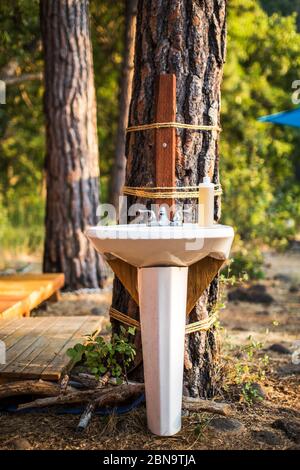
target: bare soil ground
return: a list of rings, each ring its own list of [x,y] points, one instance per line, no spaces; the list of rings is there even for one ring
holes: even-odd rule
[[[300,251],[292,251],[284,254],[267,253],[266,258],[266,279],[258,282],[274,300],[268,304],[239,301],[235,300],[226,303],[226,308],[220,311],[221,328],[222,360],[221,374],[224,380],[217,399],[232,403],[233,414],[230,419],[217,417],[210,414],[191,414],[183,418],[183,427],[180,433],[170,438],[164,438],[151,435],[147,430],[144,405],[127,415],[103,417],[94,416],[88,430],[83,434],[76,434],[75,430],[79,417],[71,415],[57,415],[49,409],[46,414],[15,415],[4,413],[0,414],[0,449],[30,448],[35,449],[141,449],[149,450],[167,449],[300,449],[300,365],[295,365],[296,351],[300,349],[300,307]],[[86,292],[63,294],[62,301],[56,304],[47,304],[35,311],[33,315],[82,315],[86,314],[107,315],[111,294],[111,284],[104,291],[91,293]],[[283,354],[283,346],[288,350]],[[275,344],[274,350],[268,349]]]

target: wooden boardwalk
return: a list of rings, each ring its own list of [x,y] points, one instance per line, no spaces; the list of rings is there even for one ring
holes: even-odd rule
[[[0,366],[0,382],[12,379],[40,379],[56,381],[60,379],[63,373],[68,370],[72,364],[70,359],[66,354],[67,349],[73,346],[78,342],[84,343],[84,335],[93,333],[95,331],[99,332],[103,323],[103,317],[86,316],[64,317],[26,317],[15,319],[0,320],[0,340],[4,341],[6,348],[6,364]]]
[[[52,274],[28,274],[12,275],[0,277],[0,319],[16,318],[29,315],[31,310],[36,307],[42,302],[50,298],[64,285],[64,274],[50,273]]]

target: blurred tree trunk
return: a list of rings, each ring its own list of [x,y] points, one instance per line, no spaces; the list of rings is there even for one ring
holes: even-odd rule
[[[210,0],[196,1],[174,0],[170,2],[162,2],[158,0],[139,0],[138,5],[134,76],[129,121],[129,126],[154,122],[155,118],[155,100],[157,75],[164,73],[175,73],[177,78],[177,120],[185,123],[215,125],[219,124],[220,114],[220,88],[225,57],[226,31],[226,0]],[[214,132],[193,132],[186,130],[177,130],[176,173],[177,185],[198,185],[204,175],[210,175],[215,183],[219,182],[219,167],[218,134]],[[213,395],[216,389],[218,374],[218,346],[216,329],[212,328],[208,332],[194,333],[186,337],[184,391],[185,395],[208,397]],[[126,184],[130,186],[155,185],[155,131],[148,131],[127,134],[126,152],[127,160]],[[189,321],[193,322],[207,317],[216,303],[218,294],[218,282],[217,277],[199,300],[189,317]],[[139,316],[138,307],[119,281],[115,278],[113,296],[113,307],[136,318]],[[141,360],[141,343],[139,335],[136,335],[136,344],[138,348],[137,363]],[[217,221],[220,215],[220,201],[216,200],[215,214]],[[146,202],[132,197],[128,201],[128,206],[134,202]],[[143,374],[141,368],[136,368],[135,373]]]
[[[64,272],[66,279],[65,288],[74,289],[85,287],[95,288],[103,285],[103,262],[87,240],[84,234],[87,225],[96,225],[96,210],[99,203],[99,171],[95,92],[94,85],[92,51],[88,10],[88,0],[44,0],[40,2],[41,25],[45,64],[45,91],[44,102],[46,121],[46,159],[45,164],[47,188],[46,219],[46,231],[44,251],[44,264],[43,268],[45,272]]]
[[[126,0],[125,9],[125,24],[124,51],[120,84],[119,111],[119,117],[117,130],[115,155],[110,193],[110,201],[117,209],[119,205],[119,197],[125,181],[125,169],[126,165],[125,150],[125,133],[128,121],[128,117],[132,86],[132,82],[134,63],[134,43],[136,27],[137,0]]]

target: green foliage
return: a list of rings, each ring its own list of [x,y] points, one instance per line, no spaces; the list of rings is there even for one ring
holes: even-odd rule
[[[261,5],[269,15],[276,13],[280,13],[284,16],[292,15],[295,11],[297,14],[297,20],[298,32],[300,29],[300,0],[260,0]]]
[[[121,326],[120,329],[120,335],[114,334],[112,336],[111,341],[106,341],[100,336],[95,337],[95,333],[87,337],[87,341],[85,345],[77,344],[72,348],[68,349],[67,353],[74,363],[82,362],[84,366],[88,367],[89,371],[98,378],[107,372],[108,372],[114,377],[116,377],[120,382],[122,378],[127,378],[127,368],[134,359],[136,352],[134,347],[129,338],[135,334],[135,329],[131,327],[127,330]]]
[[[262,398],[257,388],[257,383],[264,382],[268,370],[269,360],[269,356],[265,354],[260,354],[263,347],[262,343],[257,341],[250,335],[247,339],[248,341],[245,345],[238,348],[238,351],[240,359],[233,365],[228,374],[229,382],[234,384],[240,386],[242,398],[247,404],[251,404],[262,399]]]
[[[228,55],[224,73],[222,110],[222,126],[224,131],[221,136],[221,179],[224,190],[223,211],[223,222],[234,225],[239,235],[238,239],[250,244],[264,242],[270,245],[282,245],[299,230],[300,218],[299,185],[298,176],[300,132],[287,127],[264,124],[257,121],[258,117],[291,108],[291,86],[293,81],[297,79],[300,63],[300,36],[296,31],[295,16],[282,17],[277,14],[268,16],[255,0],[232,0],[229,5],[228,30]]]
[[[252,245],[249,247],[243,245],[240,250],[236,251],[233,255],[232,262],[230,266],[231,270],[231,275],[237,278],[241,278],[242,276],[246,275],[248,279],[264,279],[263,261],[263,257],[260,249]]]
[[[263,400],[263,398],[259,393],[256,387],[250,382],[246,382],[242,387],[242,396],[245,402],[250,405],[254,403],[255,402]]]

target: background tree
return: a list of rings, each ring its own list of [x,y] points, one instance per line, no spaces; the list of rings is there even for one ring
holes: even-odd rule
[[[177,80],[177,121],[190,124],[219,125],[220,89],[225,52],[226,33],[225,10],[225,1],[216,2],[209,0],[203,2],[176,0],[170,3],[157,0],[139,0],[138,8],[135,54],[135,68],[129,122],[129,126],[155,122],[155,113],[156,83],[158,75],[165,73],[175,73]],[[198,185],[204,176],[210,174],[216,184],[219,180],[218,134],[214,132],[192,132],[178,129],[177,137],[176,176],[178,185]],[[206,333],[202,332],[189,335],[186,340],[185,371],[185,393],[195,396],[213,396],[216,384],[216,363],[218,350],[215,328]],[[147,131],[127,135],[127,163],[126,184],[130,186],[155,185],[155,158],[154,131]],[[217,278],[206,291],[190,314],[190,321],[197,321],[206,317],[216,303],[218,292],[218,283]],[[138,307],[117,279],[114,280],[113,307],[134,317],[138,317]],[[127,205],[145,201],[130,197]]]
[[[137,0],[126,0],[125,5],[125,23],[124,46],[122,69],[120,80],[119,114],[116,138],[115,157],[112,174],[110,193],[110,201],[117,209],[119,205],[119,197],[125,181],[125,169],[126,165],[125,150],[125,133],[128,122],[128,117],[131,94],[134,62],[134,45],[136,25],[137,4]]]
[[[46,120],[46,161],[45,165],[47,185],[46,220],[46,230],[43,267],[45,272],[64,272],[66,280],[65,288],[96,287],[103,284],[103,263],[86,238],[84,232],[87,226],[97,224],[96,212],[99,201],[99,172],[94,77],[88,8],[88,1],[70,0],[43,0],[41,4],[41,24],[45,65],[45,95],[44,99]]]

